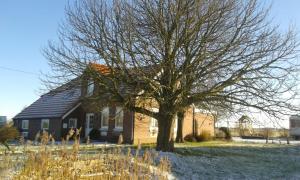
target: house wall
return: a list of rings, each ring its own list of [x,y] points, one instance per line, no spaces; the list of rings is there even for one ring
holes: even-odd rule
[[[134,124],[134,139],[133,144],[144,143],[155,143],[157,137],[155,136],[151,136],[150,129],[150,123],[151,117],[139,113],[135,113]]]
[[[69,119],[72,118],[76,118],[77,120],[77,129],[81,128],[81,131],[80,136],[83,137],[84,137],[85,133],[85,114],[82,107],[80,106],[76,109],[65,118],[62,121],[61,127],[62,131],[61,135],[64,139],[68,133],[69,132],[71,128],[69,126]],[[67,128],[63,128],[64,124],[68,125],[67,126]]]
[[[86,110],[86,112],[84,116],[84,124],[83,128],[85,129],[86,125],[85,117],[87,113],[94,113],[94,129],[99,129],[101,134],[100,140],[104,141],[113,142],[117,142],[120,135],[122,134],[123,136],[123,142],[126,143],[133,143],[132,127],[133,129],[132,124],[134,113],[125,109],[123,111],[123,130],[117,129],[115,129],[115,117],[116,109],[117,105],[110,105],[109,108],[109,123],[108,128],[107,130],[101,129],[101,111],[99,112],[92,111]],[[107,132],[107,135],[104,135],[104,132]]]
[[[134,128],[134,144],[143,143],[155,143],[157,139],[156,138],[158,137],[152,137],[150,133],[150,123],[151,117],[137,113],[135,113]],[[204,131],[208,131],[213,137],[214,133],[214,121],[213,117],[209,114],[202,113],[198,112],[195,112],[194,116],[195,120],[195,130],[196,135],[198,135],[202,132]],[[185,113],[183,127],[183,137],[184,137],[189,134],[193,134],[193,109],[191,106]],[[174,138],[174,140],[176,136],[175,134]]]
[[[214,119],[212,115],[205,113],[196,112],[194,118],[195,116],[196,126],[196,135],[200,135],[203,131],[205,131],[209,132],[211,136],[214,136]]]
[[[30,119],[14,119],[14,126],[21,132],[28,132],[28,138],[26,139],[33,140],[34,140],[36,135],[38,132],[42,132],[41,125],[41,120],[44,119],[49,119],[49,128],[47,132],[49,132],[56,140],[60,140],[61,134],[61,119],[59,118],[34,118]],[[29,120],[29,125],[28,130],[26,130],[22,129],[22,120]]]

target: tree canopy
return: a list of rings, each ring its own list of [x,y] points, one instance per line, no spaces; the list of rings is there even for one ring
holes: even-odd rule
[[[299,68],[299,63],[296,57],[298,44],[295,32],[290,28],[286,33],[282,33],[269,20],[267,8],[255,0],[140,0],[121,1],[116,0],[111,3],[101,0],[82,0],[69,5],[66,9],[66,20],[60,25],[58,42],[50,42],[44,52],[54,72],[46,82],[49,85],[65,83],[75,77],[79,77],[88,70],[90,74],[101,85],[102,93],[109,93],[113,99],[133,111],[139,112],[158,119],[159,129],[157,140],[157,149],[167,151],[173,150],[172,126],[174,117],[177,112],[193,104],[197,104],[201,107],[218,107],[232,111],[244,108],[255,108],[276,116],[280,114],[287,114],[300,109],[292,104],[292,100],[296,97],[297,75]],[[137,98],[142,100],[153,99],[157,102],[159,109],[158,113],[134,103]],[[89,68],[90,63],[104,64],[110,70],[108,74],[97,73],[93,68]],[[120,88],[126,86],[135,89],[125,93],[121,93]]]

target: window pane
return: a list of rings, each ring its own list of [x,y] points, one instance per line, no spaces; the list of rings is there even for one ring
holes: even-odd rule
[[[122,107],[117,107],[116,109],[115,122],[115,126],[118,127],[123,127],[123,111]]]
[[[41,128],[44,129],[49,129],[49,120],[47,119],[43,119],[41,124]]]
[[[93,94],[94,88],[94,82],[90,80],[91,81],[88,81],[87,91],[87,95],[89,95],[89,96]]]
[[[89,117],[89,128],[93,128],[94,126],[94,116],[92,113]]]
[[[22,129],[28,129],[29,125],[29,121],[27,120],[22,120]]]
[[[158,123],[156,119],[155,118],[151,118],[151,127],[158,127]]]
[[[102,127],[108,127],[109,117],[109,108],[107,107],[103,109],[102,112]]]
[[[69,121],[69,128],[76,128],[77,126],[77,119],[73,118],[70,118]]]

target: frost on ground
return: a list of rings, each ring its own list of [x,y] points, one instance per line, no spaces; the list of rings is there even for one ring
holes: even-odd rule
[[[161,156],[168,156],[168,157],[172,164],[172,172],[177,179],[300,179],[300,146],[273,145],[243,144],[240,143],[240,145],[236,145],[230,146],[231,145],[213,147],[215,146],[201,147],[178,147],[176,153],[160,153]]]
[[[172,175],[168,175],[168,179],[201,179],[274,179],[300,179],[300,145],[267,144],[247,142],[235,142],[213,141],[211,142],[176,144],[176,153],[167,153],[159,152],[158,161],[162,157],[167,156],[171,163]],[[20,168],[24,167],[24,162],[22,150],[22,146],[18,147],[13,147],[15,153],[8,156],[0,156],[0,161],[4,161],[3,157],[7,158],[6,162],[15,161],[21,162],[13,166],[16,168],[0,169],[0,179],[10,179],[19,172]],[[103,148],[108,150],[116,147],[116,145],[100,144],[93,144],[91,145],[80,145],[79,155],[85,157],[84,155],[91,157],[95,154],[99,153]],[[33,146],[28,148],[27,151],[34,152],[38,150],[38,147]],[[55,151],[59,150],[58,146],[53,147],[49,146],[49,150]],[[117,147],[128,149],[130,147],[121,145]],[[66,149],[71,150],[72,146],[66,146]],[[133,148],[133,150],[133,156],[135,153]],[[140,155],[143,154],[141,150]]]

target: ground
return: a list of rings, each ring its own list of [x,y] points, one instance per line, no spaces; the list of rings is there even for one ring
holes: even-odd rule
[[[210,142],[176,144],[176,151],[173,153],[168,153],[160,152],[159,157],[167,156],[171,162],[172,168],[172,175],[168,178],[177,179],[300,179],[300,145],[270,144],[246,142],[208,141]],[[82,145],[80,148],[84,149],[95,150],[102,146],[107,146],[109,145],[97,144],[88,146]],[[20,149],[15,152],[20,152]]]
[[[266,144],[238,142],[211,141],[213,142],[195,143],[186,143],[182,145],[177,145],[176,153],[162,153],[162,155],[166,155],[171,159],[172,165],[172,170],[175,176],[179,179],[300,179],[300,146],[292,145]]]

